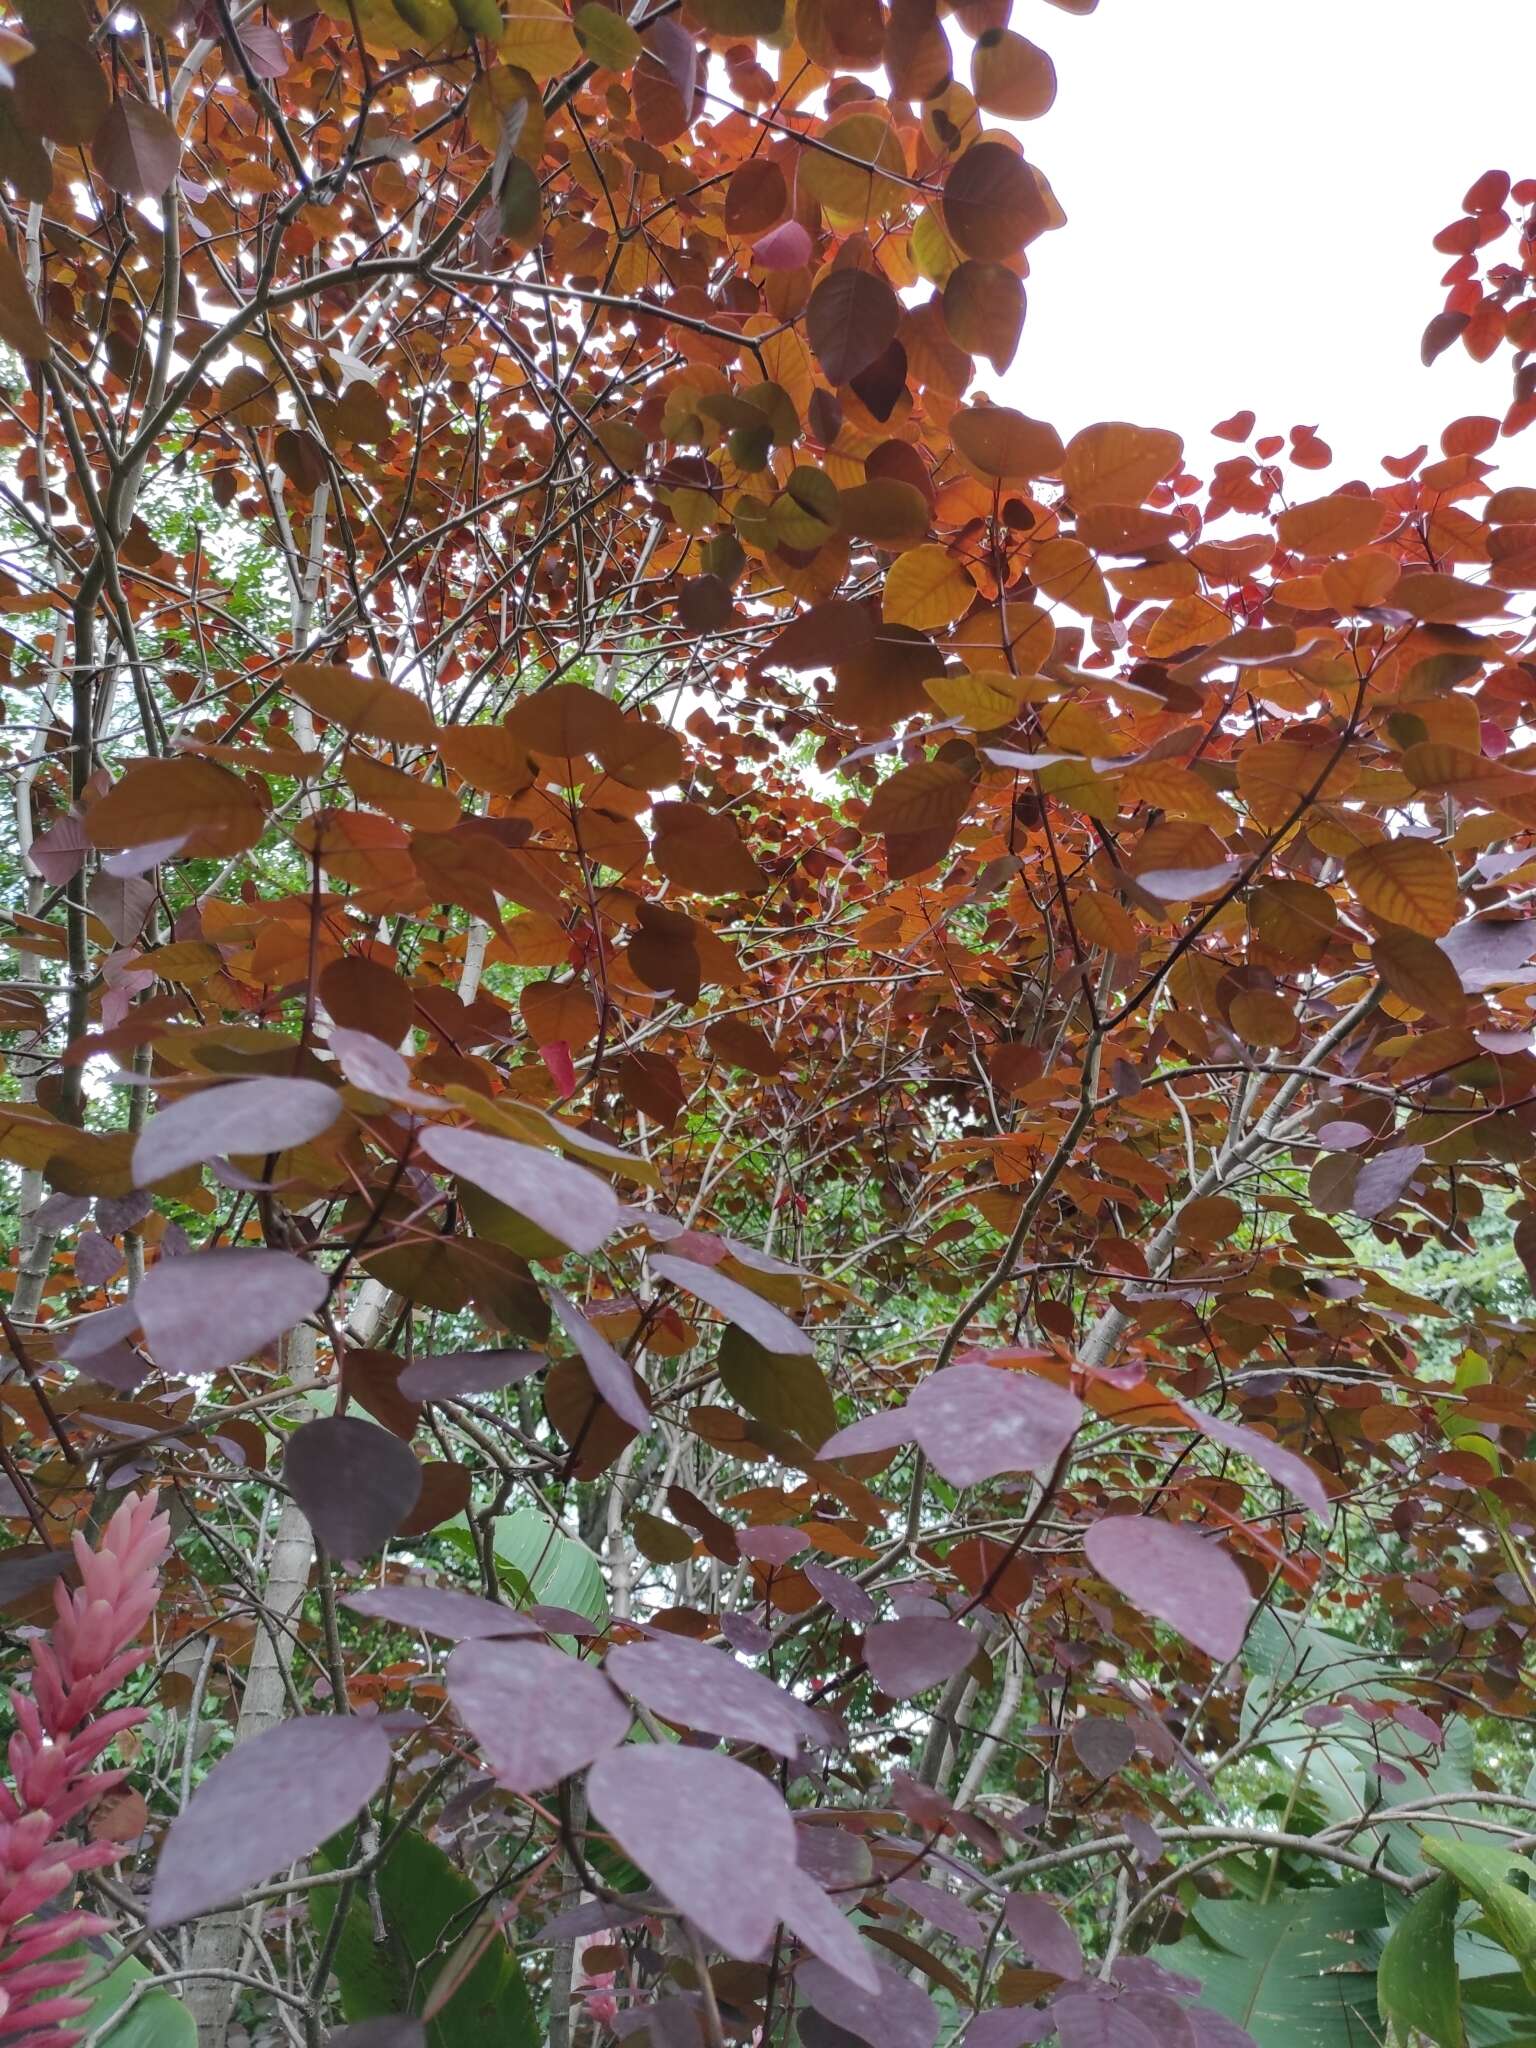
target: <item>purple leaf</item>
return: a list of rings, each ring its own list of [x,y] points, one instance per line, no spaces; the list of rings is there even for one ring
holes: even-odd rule
[[[415,1584],[383,1586],[343,1597],[345,1605],[367,1617],[455,1640],[540,1634],[540,1626],[518,1611],[458,1590]]]
[[[1253,1429],[1182,1403],[1194,1426],[1212,1440],[1250,1459],[1318,1516],[1329,1513],[1330,1499],[1321,1478],[1305,1460]]]
[[[382,1785],[390,1764],[389,1738],[375,1720],[345,1714],[289,1720],[238,1746],[214,1766],[168,1831],[154,1875],[148,1922],[154,1928],[167,1927],[229,1902],[306,1856],[354,1816]]]
[[[518,1384],[549,1364],[543,1353],[514,1350],[487,1350],[436,1355],[417,1359],[398,1374],[398,1391],[408,1400],[420,1402],[460,1400],[491,1393],[513,1384]]]
[[[1194,2036],[1197,2048],[1257,2048],[1254,2037],[1234,2021],[1222,2014],[1207,2008],[1195,2007],[1187,2009],[1186,2016]]]
[[[237,31],[240,43],[253,73],[262,78],[276,78],[285,75],[289,67],[288,55],[280,36],[273,28],[259,23],[249,22],[242,24]]]
[[[741,1961],[755,1960],[765,1948],[780,1917],[780,1898],[797,1876],[795,1825],[784,1801],[769,1780],[717,1753],[681,1746],[653,1744],[611,1750],[594,1765],[587,1780],[591,1810],[623,1851],[714,1946]]]
[[[862,1646],[870,1674],[881,1690],[893,1698],[909,1698],[945,1681],[967,1665],[978,1650],[977,1640],[957,1623],[944,1617],[917,1617],[877,1623],[867,1630]]]
[[[877,1995],[881,1986],[875,1959],[845,1915],[804,1870],[796,1870],[785,1882],[778,1900],[783,1921],[824,1964],[867,1995]]]
[[[154,1207],[153,1198],[148,1192],[136,1189],[126,1196],[118,1198],[97,1197],[95,1204],[96,1225],[106,1236],[116,1236],[136,1227],[150,1214]]]
[[[1163,1990],[1135,1988],[1122,1993],[1121,2011],[1130,2015],[1152,2035],[1161,2048],[1197,2048],[1196,2035],[1185,2009]]]
[[[691,1259],[653,1252],[647,1256],[650,1269],[718,1311],[729,1322],[746,1333],[773,1356],[813,1356],[813,1346],[810,1337],[777,1308],[728,1275]]]
[[[1091,1567],[1140,1611],[1170,1624],[1198,1648],[1225,1662],[1238,1653],[1255,1603],[1241,1569],[1224,1549],[1189,1525],[1134,1515],[1103,1518],[1088,1529],[1084,1548]]]
[[[868,1845],[861,1836],[842,1826],[818,1824],[797,1820],[796,1827],[799,1866],[826,1889],[845,1890],[867,1884],[872,1878],[873,1864]]]
[[[1156,1829],[1141,1816],[1125,1811],[1120,1817],[1121,1828],[1131,1841],[1138,1857],[1147,1868],[1153,1867],[1161,1860],[1163,1853],[1163,1842]]]
[[[454,1649],[447,1664],[447,1688],[456,1711],[479,1743],[485,1764],[500,1784],[515,1792],[534,1792],[554,1784],[624,1741],[632,1719],[628,1708],[598,1668],[545,1643],[471,1640]]]
[[[1148,870],[1135,876],[1135,880],[1144,891],[1163,901],[1182,902],[1207,899],[1222,893],[1241,871],[1241,861],[1229,860],[1204,867]]]
[[[76,1241],[74,1264],[76,1277],[84,1289],[91,1290],[104,1287],[125,1265],[124,1255],[110,1240],[93,1231],[83,1231]]]
[[[0,1555],[0,1608],[9,1606],[12,1602],[30,1597],[40,1587],[50,1583],[76,1566],[71,1549],[46,1550],[28,1547],[15,1547]]]
[[[224,1248],[186,1257],[159,1260],[138,1286],[131,1303],[160,1371],[184,1375],[208,1373],[245,1360],[320,1308],[328,1296],[327,1278],[318,1268],[286,1251]]]
[[[1073,1723],[1070,1732],[1071,1745],[1080,1760],[1093,1775],[1103,1781],[1112,1777],[1130,1761],[1135,1751],[1135,1742],[1130,1730],[1123,1722],[1106,1718],[1086,1718]]]
[[[988,1930],[981,1917],[946,1890],[911,1877],[895,1879],[885,1887],[886,1896],[909,1909],[969,1949],[979,1952],[986,1946]]]
[[[1082,1977],[1083,1959],[1079,1941],[1054,1898],[1044,1893],[1013,1893],[1005,1901],[1004,1914],[1010,1933],[1032,1964],[1071,1983]]]
[[[940,2015],[931,1998],[917,1985],[884,1961],[875,1961],[878,1988],[872,1992],[859,1990],[844,1976],[820,1962],[807,1963],[797,1972],[796,1983],[807,2002],[826,2019],[876,2048],[933,2048],[940,2029]]]
[[[139,879],[114,877],[99,870],[91,879],[87,899],[89,909],[108,929],[119,946],[130,946],[138,937],[156,897],[152,884]]]
[[[79,1369],[88,1369],[88,1362],[120,1345],[140,1324],[136,1301],[130,1300],[84,1317],[69,1328],[60,1346],[61,1354]],[[141,1377],[148,1370],[141,1367]]]
[[[962,2048],[1028,2048],[1047,2039],[1056,2029],[1049,2013],[1026,2007],[999,2008],[979,2014],[971,2021],[962,2038]]]
[[[144,1359],[126,1343],[115,1343],[100,1351],[82,1356],[78,1363],[78,1370],[100,1383],[122,1393],[133,1393],[148,1378],[150,1369]]]
[[[638,1388],[633,1369],[583,1315],[579,1309],[558,1290],[551,1290],[550,1299],[556,1318],[577,1349],[595,1389],[608,1407],[633,1429],[643,1433],[652,1427],[651,1413]]]
[[[51,887],[57,889],[68,883],[84,864],[88,848],[83,819],[74,812],[64,812],[46,830],[34,839],[29,850],[30,863],[40,872]]]
[[[881,1453],[916,1441],[916,1432],[909,1405],[873,1413],[843,1427],[822,1445],[819,1454],[823,1458],[838,1458]]]
[[[437,1165],[485,1191],[573,1252],[592,1252],[620,1226],[621,1206],[615,1192],[596,1175],[547,1150],[470,1129],[453,1127],[428,1129],[418,1136],[420,1147]]]
[[[803,1706],[766,1676],[736,1662],[728,1653],[679,1637],[659,1637],[650,1641],[626,1644],[610,1651],[605,1665],[612,1680],[665,1720],[716,1735],[763,1745],[788,1760],[820,1730],[808,1730]]]
[[[804,1574],[819,1596],[841,1618],[861,1626],[872,1620],[876,1612],[875,1603],[865,1588],[849,1575],[834,1568],[812,1561],[804,1567]]]
[[[1449,956],[1465,989],[1470,995],[1527,980],[1523,970],[1536,954],[1536,919],[1497,917],[1464,921],[1437,940],[1441,950]]]
[[[1113,1996],[1073,1993],[1054,2002],[1050,2008],[1062,2048],[1160,2048],[1158,2037]]]
[[[304,1143],[331,1128],[344,1108],[338,1091],[315,1080],[261,1077],[229,1083],[182,1097],[148,1119],[133,1152],[133,1175],[139,1185],[149,1187],[192,1165],[220,1156],[274,1154]]]
[[[408,1446],[388,1430],[354,1416],[329,1416],[306,1422],[288,1440],[282,1469],[285,1482],[323,1547],[335,1557],[360,1560],[382,1549],[410,1513],[421,1493],[423,1470]]]
[[[1370,1221],[1391,1210],[1404,1195],[1424,1157],[1424,1147],[1409,1144],[1375,1155],[1361,1162],[1349,1200],[1349,1206],[1353,1213]]]
[[[955,1365],[921,1383],[907,1403],[918,1443],[940,1474],[956,1486],[970,1485],[1002,1474],[1025,1472],[1046,1476],[1072,1441],[1083,1414],[1082,1404],[1069,1391],[1034,1375],[980,1364]]]
[[[427,2038],[424,2021],[406,2016],[379,2016],[348,2025],[328,2035],[327,2048],[426,2048]]]

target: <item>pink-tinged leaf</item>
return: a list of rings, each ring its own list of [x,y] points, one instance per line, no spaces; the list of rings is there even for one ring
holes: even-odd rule
[[[620,1226],[621,1206],[614,1191],[594,1174],[546,1150],[464,1128],[436,1128],[419,1134],[420,1148],[442,1168],[478,1186],[573,1252],[592,1252]]]
[[[130,1304],[141,1324],[155,1363],[164,1372],[185,1376],[206,1373],[244,1361],[323,1306],[328,1290],[326,1276],[316,1267],[290,1253],[274,1250],[227,1248],[161,1260],[145,1275]]]
[[[331,1027],[329,1046],[347,1080],[363,1091],[409,1107],[438,1110],[444,1107],[440,1099],[413,1087],[409,1063],[399,1051],[366,1032],[342,1026]]]
[[[1350,1211],[1366,1220],[1372,1220],[1390,1211],[1402,1199],[1424,1158],[1424,1147],[1407,1145],[1374,1155],[1361,1163],[1349,1201]]]
[[[1318,1473],[1303,1459],[1254,1429],[1181,1403],[1194,1426],[1213,1441],[1251,1460],[1317,1515],[1326,1516],[1331,1508],[1328,1493]]]
[[[344,1597],[343,1605],[368,1618],[454,1640],[542,1634],[540,1626],[521,1612],[458,1590],[413,1584],[378,1587]]]
[[[1065,1918],[1057,1900],[1045,1893],[1016,1893],[1009,1896],[1004,1905],[1005,1922],[1013,1938],[1031,1965],[1073,1983],[1082,1977],[1083,1959],[1079,1940]]]
[[[1220,1545],[1191,1526],[1132,1514],[1101,1519],[1088,1529],[1084,1548],[1090,1566],[1141,1612],[1169,1624],[1199,1649],[1225,1662],[1237,1654],[1255,1604],[1241,1569]]]
[[[781,1916],[788,1927],[819,1960],[867,1995],[876,1995],[881,1987],[876,1961],[853,1926],[817,1882],[803,1869],[795,1871],[785,1882],[780,1895]]]
[[[1076,1721],[1071,1726],[1070,1739],[1073,1750],[1085,1767],[1100,1780],[1110,1779],[1131,1760],[1135,1751],[1134,1737],[1125,1723],[1107,1718],[1091,1717]]]
[[[590,1809],[622,1850],[712,1945],[739,1960],[755,1960],[765,1949],[781,1916],[780,1899],[797,1875],[795,1826],[789,1811],[774,1785],[745,1766],[712,1752],[680,1746],[653,1744],[612,1750],[595,1763],[587,1780]]]
[[[214,1766],[168,1831],[155,1872],[148,1913],[150,1927],[164,1928],[228,1903],[308,1855],[356,1814],[381,1787],[391,1762],[388,1736],[375,1720],[342,1714],[291,1719],[240,1745]]]
[[[29,861],[53,889],[66,885],[85,863],[88,847],[83,819],[73,812],[64,812],[33,840],[29,850]]]
[[[283,1478],[321,1545],[335,1557],[360,1560],[382,1549],[414,1508],[422,1488],[422,1469],[409,1447],[390,1431],[354,1416],[329,1416],[304,1423],[288,1440],[283,1463]]]
[[[775,1525],[751,1526],[737,1531],[737,1542],[741,1554],[774,1569],[782,1568],[807,1548],[807,1532],[797,1528]]]
[[[229,1083],[180,1098],[147,1120],[133,1152],[133,1175],[139,1185],[149,1187],[188,1167],[220,1156],[277,1154],[319,1136],[335,1123],[344,1105],[335,1089],[314,1080],[261,1077]]]
[[[60,1346],[61,1354],[79,1369],[88,1370],[94,1359],[111,1351],[141,1327],[136,1298],[83,1317],[69,1329]]]
[[[856,1987],[843,1975],[820,1962],[806,1963],[796,1974],[796,1984],[809,2005],[835,2026],[881,2048],[932,2048],[940,2031],[940,2015],[932,1999],[916,1984],[884,1961],[875,1961],[877,1988],[871,1992]]]
[[[623,1645],[610,1651],[605,1665],[612,1680],[653,1712],[676,1724],[715,1735],[763,1745],[786,1759],[793,1759],[806,1741],[815,1740],[821,1731],[807,1722],[808,1709],[764,1675],[736,1662],[729,1654],[678,1636]]]
[[[275,29],[260,23],[248,22],[241,25],[238,31],[239,40],[247,62],[255,76],[272,79],[284,76],[289,68],[288,54],[280,36]]]
[[[1180,902],[1203,900],[1219,895],[1230,886],[1241,871],[1241,863],[1234,859],[1207,867],[1180,869],[1154,869],[1138,874],[1135,879],[1143,890],[1163,901]]]
[[[1176,2043],[1165,2044],[1112,1994],[1077,1993],[1055,2000],[1050,2009],[1056,2025],[1061,2048],[1178,2048]]]
[[[522,1794],[539,1791],[583,1768],[624,1741],[631,1722],[630,1710],[598,1668],[547,1644],[478,1639],[461,1643],[447,1661],[447,1686],[454,1708],[479,1744],[486,1767],[503,1787]]]
[[[104,855],[101,864],[103,871],[115,877],[126,878],[142,875],[175,856],[187,842],[187,834],[155,841]]]
[[[539,1054],[556,1087],[556,1100],[563,1100],[574,1093],[576,1085],[574,1062],[568,1042],[561,1040],[538,1046]]]
[[[140,879],[115,877],[99,870],[91,879],[87,899],[90,912],[102,921],[120,946],[129,946],[138,938],[155,900],[154,885]]]
[[[940,1474],[956,1486],[970,1485],[995,1476],[1026,1472],[1046,1476],[1069,1446],[1082,1419],[1082,1404],[1071,1392],[1035,1375],[978,1364],[963,1364],[933,1375],[918,1387],[907,1404],[918,1443]]]
[[[971,1661],[978,1649],[977,1639],[955,1621],[940,1617],[913,1617],[874,1624],[864,1635],[863,1651],[870,1674],[882,1691],[894,1698],[910,1698],[948,1680]]]
[[[654,1252],[647,1255],[650,1269],[712,1307],[774,1356],[813,1356],[811,1338],[777,1308],[728,1275],[690,1259]]]
[[[819,1454],[824,1459],[876,1454],[902,1447],[917,1440],[909,1402],[906,1406],[875,1412],[841,1428],[821,1446]]]
[[[861,1626],[872,1620],[876,1612],[875,1603],[865,1588],[849,1575],[834,1568],[812,1561],[804,1567],[804,1574],[819,1596],[840,1618]]]
[[[620,1418],[639,1433],[651,1429],[652,1415],[640,1392],[633,1369],[569,1299],[557,1290],[551,1290],[550,1299],[554,1314],[577,1349],[597,1393]]]
[[[799,221],[789,220],[768,231],[752,245],[752,261],[760,267],[773,272],[787,272],[802,269],[810,259],[814,247],[809,233]]]
[[[463,1400],[519,1384],[547,1366],[549,1361],[543,1353],[520,1350],[486,1350],[433,1355],[417,1359],[398,1374],[398,1391],[408,1400],[419,1402]]]

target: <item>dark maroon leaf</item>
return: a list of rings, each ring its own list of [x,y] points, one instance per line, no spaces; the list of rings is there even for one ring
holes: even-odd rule
[[[439,1166],[487,1192],[574,1252],[592,1252],[614,1232],[620,1221],[620,1204],[612,1189],[595,1174],[541,1148],[463,1128],[434,1128],[421,1133],[419,1145]]]
[[[971,2020],[961,2039],[961,2048],[1028,2048],[1049,2038],[1055,2029],[1049,2012],[1027,2007],[1005,2007],[979,2014]]]
[[[288,1441],[282,1470],[285,1482],[310,1523],[318,1542],[335,1557],[360,1560],[383,1548],[410,1513],[422,1490],[422,1468],[408,1446],[388,1430],[354,1416],[329,1416],[303,1424]]]
[[[379,1587],[345,1596],[344,1604],[366,1617],[456,1640],[542,1633],[541,1626],[519,1611],[454,1589],[412,1584]]]
[[[549,1364],[543,1353],[517,1350],[486,1350],[435,1355],[417,1359],[400,1372],[397,1382],[398,1390],[406,1399],[417,1402],[461,1400],[490,1393],[523,1381]]]
[[[979,1915],[948,1891],[915,1878],[906,1877],[894,1880],[885,1886],[885,1896],[906,1907],[966,1947],[979,1953],[986,1945],[990,1928]]]
[[[976,1639],[958,1623],[941,1617],[913,1617],[874,1624],[864,1635],[863,1651],[870,1674],[881,1690],[894,1698],[910,1698],[946,1681],[970,1662],[978,1647]]]
[[[802,1997],[820,2014],[873,2048],[933,2048],[940,2029],[940,2016],[932,1999],[920,1987],[883,1960],[875,1960],[876,1990],[866,1991],[852,1985],[846,1977],[820,1962],[805,1963],[795,1976]]]
[[[327,1297],[327,1278],[319,1269],[289,1252],[227,1248],[159,1261],[143,1279],[130,1304],[141,1324],[154,1361],[161,1371],[182,1375],[204,1374],[247,1359],[320,1308]]]
[[[802,1744],[820,1732],[807,1724],[805,1707],[767,1677],[736,1662],[729,1654],[680,1637],[659,1638],[611,1649],[605,1665],[613,1681],[651,1710],[670,1721],[715,1735],[760,1744],[789,1759],[796,1757]]]
[[[1236,2022],[1222,2014],[1206,2008],[1196,2006],[1186,2010],[1185,2016],[1189,2023],[1197,2048],[1257,2048],[1254,2037]]]
[[[127,197],[158,197],[169,189],[180,161],[180,140],[174,125],[163,112],[140,99],[124,96],[117,99],[100,124],[90,144],[92,160],[101,176],[113,190]]]
[[[449,1694],[457,1713],[477,1739],[487,1768],[505,1788],[518,1792],[534,1792],[550,1786],[622,1743],[631,1723],[631,1712],[598,1668],[545,1643],[474,1640],[462,1643],[449,1658],[446,1675]]]
[[[235,1082],[180,1098],[148,1120],[134,1148],[133,1169],[136,1181],[147,1188],[189,1166],[220,1156],[274,1154],[304,1143],[329,1129],[343,1110],[340,1094],[322,1082],[292,1078],[261,1077]]]
[[[1466,920],[1438,939],[1439,948],[1449,956],[1467,993],[1476,994],[1530,980],[1525,971],[1536,954],[1536,918],[1495,917]]]
[[[167,1927],[229,1902],[309,1854],[357,1813],[382,1785],[391,1761],[388,1737],[375,1720],[349,1714],[291,1719],[238,1746],[214,1766],[168,1831],[154,1875],[148,1915],[151,1927]]]
[[[592,1767],[587,1786],[591,1811],[623,1851],[714,1946],[741,1960],[755,1960],[769,1943],[781,1912],[780,1899],[797,1875],[795,1824],[775,1786],[743,1765],[709,1751],[649,1743],[611,1750]]]
[[[1098,1520],[1087,1532],[1084,1549],[1091,1567],[1140,1611],[1170,1624],[1195,1646],[1220,1659],[1231,1659],[1240,1648],[1254,1603],[1241,1569],[1218,1543],[1190,1526],[1144,1516],[1118,1516]]]
[[[1071,1744],[1079,1759],[1092,1774],[1102,1780],[1112,1777],[1130,1761],[1135,1752],[1135,1739],[1124,1722],[1103,1718],[1089,1718],[1073,1722],[1070,1733]]]
[[[895,338],[901,317],[900,301],[884,276],[849,266],[826,273],[812,292],[805,311],[806,333],[820,366],[831,385],[845,384],[880,357]]]
[[[612,1410],[635,1431],[646,1432],[651,1426],[651,1413],[640,1392],[633,1369],[591,1324],[576,1306],[557,1290],[551,1290],[549,1297],[555,1316],[581,1356],[595,1390]]]
[[[36,1546],[18,1546],[0,1554],[0,1608],[9,1607],[12,1603],[26,1598],[73,1568],[75,1564],[73,1553],[69,1548],[49,1550]]]

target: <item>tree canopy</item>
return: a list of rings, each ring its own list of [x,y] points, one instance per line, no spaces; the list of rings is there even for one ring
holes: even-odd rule
[[[1036,418],[1015,406],[1031,246],[1067,219],[1033,151],[1057,78],[1003,0],[320,0],[26,0],[0,38],[0,669],[11,780],[0,1140],[14,1250],[0,1298],[0,1604],[33,1654],[0,1822],[13,1874],[57,1838],[65,1919],[16,1875],[0,1901],[0,2039],[118,2048],[533,2046],[1211,2048],[1520,2043],[1536,2036],[1531,1630],[1536,1623],[1536,916],[1536,490],[1507,479],[1536,397],[1536,189],[1487,173],[1426,255],[1425,362],[1455,347],[1488,364],[1489,411],[1350,479],[1315,428],[1227,418],[1213,466],[1162,425]]]

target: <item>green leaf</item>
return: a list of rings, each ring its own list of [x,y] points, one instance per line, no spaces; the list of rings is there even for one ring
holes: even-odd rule
[[[1422,1838],[1424,1860],[1449,1873],[1460,1887],[1481,1906],[1486,1931],[1515,1961],[1526,1983],[1536,1991],[1536,1901],[1507,1880],[1512,1870],[1530,1881],[1536,1874],[1528,1860],[1487,1845],[1475,1844],[1436,1835]]]
[[[1262,1904],[1233,1899],[1196,1901],[1192,1912],[1200,1936],[1152,1950],[1157,1961],[1203,1981],[1199,2001],[1246,2028],[1260,2048],[1355,2048],[1372,2039],[1376,2021],[1376,1979],[1357,1947],[1340,1938],[1384,1925],[1385,1913],[1381,1886],[1365,1881],[1326,1889],[1281,1891]]]
[[[1455,1954],[1455,1922],[1460,1896],[1454,1879],[1445,1875],[1416,1897],[1392,1933],[1380,1960],[1377,1981],[1378,2003],[1383,2020],[1407,2037],[1412,2030],[1424,2035],[1441,2048],[1462,2048],[1465,2041]]]
[[[113,2013],[124,2008],[123,2017],[100,2036],[99,2048],[196,2048],[197,2032],[192,2014],[181,2000],[163,1989],[140,1994],[132,2005],[137,1986],[151,1979],[154,1974],[134,1958],[126,1957],[91,1991],[91,2008],[75,2023],[87,2037],[107,2025]],[[98,1943],[89,1945],[94,1963]]]
[[[535,1603],[566,1607],[595,1621],[606,1615],[606,1599],[602,1569],[596,1556],[582,1543],[555,1530],[537,1509],[523,1508],[495,1520],[494,1547],[499,1561],[521,1575]]]
[[[442,1967],[475,1920],[481,1896],[441,1851],[416,1832],[407,1832],[393,1848],[376,1876],[386,1939],[377,1944],[366,1889],[358,1885],[350,1899],[332,1963],[346,2020],[419,2011]],[[497,2048],[538,2048],[543,2033],[514,1957],[498,1936],[427,2029],[428,2048],[476,2048],[493,2041]],[[312,1917],[322,1938],[329,1930],[337,1902],[337,1892],[320,1888],[310,1893]],[[315,1860],[332,1869],[350,1862],[351,1838],[346,1834],[330,1842]]]

